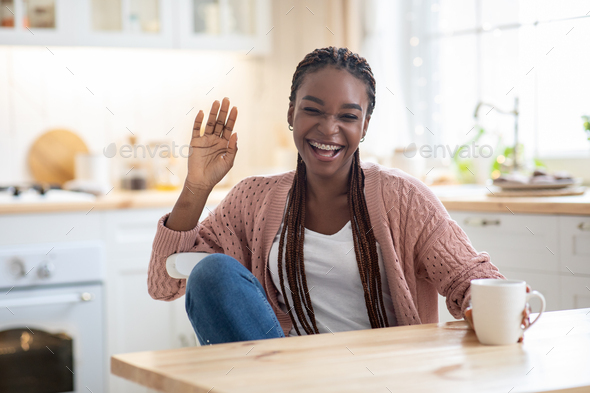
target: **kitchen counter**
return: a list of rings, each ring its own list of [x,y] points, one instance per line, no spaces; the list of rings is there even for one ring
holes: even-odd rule
[[[432,186],[431,189],[439,198],[447,210],[452,211],[468,211],[506,213],[551,214],[578,215],[590,215],[590,190],[582,195],[547,197],[503,197],[487,196],[488,191],[485,186],[471,185],[462,185],[460,186]]]
[[[148,208],[163,208],[168,207],[172,209],[180,193],[180,190],[166,191],[144,190],[146,191],[112,191],[108,195],[92,198],[84,198],[84,200],[68,201],[61,201],[57,200],[49,201],[18,201],[7,203],[0,203],[0,214],[34,213],[55,212],[80,211],[89,211]],[[218,189],[214,189],[209,198],[208,203],[214,205],[219,203],[230,189],[224,188]]]
[[[123,354],[111,356],[111,370],[113,374],[159,391],[180,393],[212,392],[285,392],[461,392],[588,392],[590,388],[590,314],[589,308],[544,313],[538,322],[527,331],[523,343],[500,346],[487,346],[479,343],[473,330],[469,329],[465,321],[372,329],[327,334],[248,341],[176,349]]]
[[[587,191],[584,195],[551,197],[490,197],[485,194],[489,191],[483,186],[467,185],[459,186],[431,186],[433,191],[439,198],[448,211],[467,211],[540,214],[590,215],[590,192]],[[149,191],[113,191],[106,196],[96,197],[91,200],[77,201],[27,202],[23,201],[7,203],[0,203],[0,214],[34,213],[70,211],[108,210],[146,208],[172,208],[178,197],[180,190],[164,192],[148,190]],[[212,205],[218,204],[228,192],[229,188],[214,189],[207,202]]]

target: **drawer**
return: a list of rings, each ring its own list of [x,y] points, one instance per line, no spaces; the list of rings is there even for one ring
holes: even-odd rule
[[[490,254],[492,263],[499,268],[526,269],[530,271],[555,273],[559,271],[559,251],[558,216],[499,213],[465,212],[449,211],[450,215],[465,232],[476,250],[480,252],[485,251]]]
[[[137,259],[144,260],[147,266],[151,252],[152,245],[156,232],[157,224],[158,220],[165,214],[169,212],[169,209],[134,209],[132,210],[117,210],[105,212],[104,238],[107,246],[107,256],[108,260],[121,259]]]
[[[171,210],[167,209],[139,209],[120,211],[111,211],[105,212],[104,223],[104,237],[107,248],[107,259],[109,267],[115,265],[120,268],[137,268],[141,266],[147,267],[151,253],[153,241],[156,233],[157,225],[158,220]],[[201,220],[209,214],[208,210],[204,209]],[[212,211],[215,206],[208,206]]]
[[[561,305],[563,309],[590,308],[590,278],[586,277],[565,276],[561,276]]]
[[[507,268],[502,270],[502,274],[509,279],[521,280],[526,281],[531,288],[539,292],[545,297],[546,303],[546,311],[556,311],[564,308],[561,304],[560,290],[561,284],[560,278],[557,274],[539,273],[535,273],[510,269]],[[540,302],[537,298],[531,301],[532,312],[538,312],[540,308]]]
[[[560,238],[561,244],[560,251],[560,270],[571,275],[576,275],[581,274],[590,275],[590,216],[559,216]]]
[[[101,238],[101,213],[94,210],[90,212],[68,212],[0,215],[0,245],[9,245],[39,243],[45,243],[96,240]]]

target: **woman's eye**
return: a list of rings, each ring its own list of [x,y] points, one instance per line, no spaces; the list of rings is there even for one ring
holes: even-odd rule
[[[357,119],[357,116],[353,115],[346,115],[345,118],[355,120]]]
[[[303,109],[309,112],[313,112],[316,113],[320,112],[317,109],[313,108],[305,108]]]

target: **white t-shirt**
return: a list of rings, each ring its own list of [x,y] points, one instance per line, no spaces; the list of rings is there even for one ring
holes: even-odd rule
[[[304,259],[306,278],[317,327],[320,333],[325,333],[357,330],[372,329],[368,316],[361,279],[354,249],[352,229],[350,220],[338,233],[331,235],[326,235],[305,229],[304,248]],[[278,271],[278,251],[282,226],[275,238],[269,254],[269,267],[274,284],[278,290],[278,299],[279,305],[284,312],[288,311],[284,301]],[[392,301],[385,273],[380,246],[377,242],[377,250],[380,269],[383,299],[389,326],[396,326],[396,321]],[[294,306],[293,296],[288,287],[286,268],[283,249],[283,274],[290,307]],[[301,325],[294,309],[292,311],[301,334],[307,334]],[[288,336],[298,336],[294,326]],[[306,315],[311,315],[310,311],[306,309]],[[311,326],[311,321],[307,319]]]

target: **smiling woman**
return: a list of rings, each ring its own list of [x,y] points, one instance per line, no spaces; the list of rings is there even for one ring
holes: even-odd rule
[[[149,266],[148,291],[154,299],[170,301],[186,294],[186,310],[201,344],[207,344],[438,322],[437,292],[446,297],[448,310],[457,318],[468,315],[471,278],[503,278],[486,253],[476,251],[463,231],[450,217],[440,201],[422,182],[400,170],[361,162],[358,147],[366,134],[375,104],[375,80],[367,60],[345,48],[328,47],[314,50],[300,62],[293,76],[287,118],[298,151],[297,170],[276,175],[248,177],[236,185],[204,221],[198,222],[210,192],[232,167],[237,150],[237,135],[233,131],[238,108],[229,109],[229,99],[213,102],[204,132],[200,130],[204,119],[203,110],[196,116],[191,145],[193,149],[184,188],[172,212],[160,219]],[[206,252],[211,254],[196,265],[188,279],[177,280],[167,276],[165,264],[167,257],[177,252]]]

